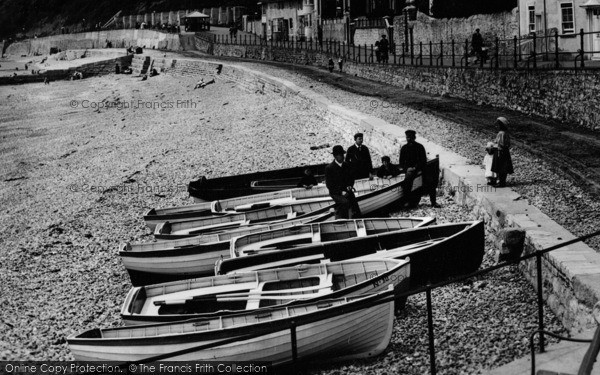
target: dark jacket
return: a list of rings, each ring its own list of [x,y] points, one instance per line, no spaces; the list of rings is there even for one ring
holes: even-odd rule
[[[334,161],[328,165],[325,170],[325,179],[326,187],[328,188],[330,195],[341,195],[342,191],[346,191],[346,187],[354,185],[354,179],[351,172],[350,166],[344,162],[341,167],[337,165],[335,161]]]
[[[361,150],[359,151],[358,147],[354,144],[348,148],[346,155],[345,161],[350,164],[350,166],[354,172],[354,178],[357,179],[368,178],[373,168],[369,149],[365,145],[361,145]]]
[[[383,165],[378,169],[377,173],[377,177],[382,178],[388,176],[395,177],[399,175],[401,173],[399,169],[396,165],[389,163],[387,170]]]
[[[401,147],[400,153],[399,166],[402,171],[406,171],[408,168],[413,167],[418,171],[424,170],[427,162],[426,152],[424,146],[417,142],[413,142],[412,145],[410,142]]]

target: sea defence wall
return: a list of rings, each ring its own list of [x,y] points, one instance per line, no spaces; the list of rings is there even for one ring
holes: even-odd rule
[[[108,74],[115,73],[115,65],[119,64],[120,70],[131,66],[133,57],[132,55],[128,55],[80,65],[63,69],[55,69],[44,71],[39,74],[23,75],[0,77],[0,85],[8,85],[30,83],[43,82],[47,79],[50,81],[69,79],[74,72],[77,71],[82,73],[84,78]]]
[[[446,95],[482,104],[515,110],[528,114],[556,119],[570,125],[582,127],[600,132],[600,70],[495,70],[472,68],[468,69],[428,66],[407,66],[396,64],[358,64],[345,60],[343,70],[348,74],[437,95]],[[225,56],[285,62],[306,65],[327,66],[330,55],[324,52],[259,45],[234,45],[214,44],[212,53],[216,56]]]
[[[154,30],[140,29],[126,29],[122,30],[115,30],[97,31],[73,34],[58,35],[40,38],[30,39],[9,45],[5,53],[6,55],[19,56],[27,55],[28,56],[38,54],[42,55],[50,53],[51,48],[61,49],[59,50],[89,49],[106,48],[110,44],[114,48],[141,47],[152,49],[179,51],[181,47],[178,34],[174,34],[162,33]]]
[[[527,234],[524,250],[526,254],[575,238],[574,236],[516,193],[509,189],[494,189],[487,187],[484,172],[479,166],[470,165],[466,159],[436,144],[420,138],[430,157],[440,156],[443,184],[457,202],[470,208],[474,218],[484,219],[493,237],[501,229],[509,228],[524,229]],[[316,114],[351,138],[357,130],[365,133],[366,142],[381,155],[392,155],[397,163],[398,150],[404,138],[404,128],[339,105],[319,94],[300,88],[292,83],[232,64],[210,61],[179,59],[159,59],[154,62],[154,66],[160,66],[166,74],[223,79],[236,82],[238,86],[251,92],[269,92],[302,101]],[[600,255],[583,243],[577,243],[542,256],[543,297],[547,304],[571,333],[576,333],[596,326],[591,310],[600,297]],[[519,268],[535,287],[537,274],[534,259],[520,264]]]

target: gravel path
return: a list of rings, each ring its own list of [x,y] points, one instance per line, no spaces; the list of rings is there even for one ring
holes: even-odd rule
[[[211,177],[329,161],[328,149],[310,151],[308,147],[325,143],[348,145],[352,142],[310,114],[302,104],[276,96],[240,92],[233,83],[220,80],[203,90],[192,90],[194,80],[161,76],[142,82],[135,78],[110,76],[79,81],[5,87],[0,95],[0,149],[4,162],[0,168],[0,223],[4,231],[0,241],[0,302],[4,307],[0,313],[0,360],[55,360],[72,359],[64,337],[89,328],[120,326],[119,309],[131,284],[117,254],[118,244],[127,241],[148,241],[152,238],[141,217],[146,209],[192,203],[185,192],[186,183],[202,174]],[[473,373],[509,362],[528,353],[524,338],[536,327],[536,307],[534,289],[517,273],[504,269],[477,281],[440,289],[433,293],[439,374]],[[397,320],[391,345],[383,356],[370,360],[309,369],[310,373],[393,373],[424,374],[428,368],[425,302],[422,295],[410,297],[405,312]],[[442,209],[430,209],[426,198],[418,209],[394,214],[435,216],[440,223],[472,219],[469,212],[446,196],[441,196]],[[562,328],[552,313],[546,312],[547,329],[561,332]],[[333,101],[344,99],[344,94],[315,85],[316,91],[325,92]],[[125,108],[81,108],[94,103],[108,103]],[[487,244],[486,264],[493,262],[492,244]],[[142,105],[168,108],[131,108]]]

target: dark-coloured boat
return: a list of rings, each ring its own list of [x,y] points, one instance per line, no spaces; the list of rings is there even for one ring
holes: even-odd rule
[[[385,258],[400,258],[411,257],[411,286],[421,285],[428,282],[436,282],[455,276],[472,272],[478,269],[483,259],[485,242],[484,225],[483,221],[470,222],[436,225],[390,233],[379,234],[363,238],[358,238],[280,250],[272,250],[262,253],[218,261],[216,268],[216,274],[222,274],[290,266],[295,264],[328,261],[339,261],[352,259]]]

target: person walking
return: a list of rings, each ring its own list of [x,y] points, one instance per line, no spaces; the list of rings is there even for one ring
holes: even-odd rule
[[[407,130],[405,133],[407,143],[401,147],[399,158],[399,166],[402,172],[405,173],[405,178],[402,184],[403,192],[403,201],[411,202],[412,187],[414,179],[420,171],[423,175],[423,184],[428,191],[432,207],[438,208],[442,207],[436,201],[437,176],[426,176],[427,157],[424,146],[416,141],[416,132],[413,130]]]
[[[333,147],[332,152],[334,159],[330,164],[326,166],[325,173],[325,183],[331,197],[335,203],[335,219],[348,219],[360,217],[360,210],[353,191],[354,180],[351,169],[348,163],[344,162],[344,157],[345,151],[341,145],[337,145]]]
[[[484,43],[482,35],[480,33],[480,29],[476,29],[476,30],[472,37],[472,43],[471,41],[473,52],[477,57],[476,62],[483,58],[482,54],[483,50],[483,45]]]
[[[389,42],[387,39],[386,35],[382,35],[379,44],[379,48],[381,56],[381,62],[384,63],[388,63],[389,59]]]
[[[508,132],[509,121],[504,117],[498,117],[496,121],[499,130],[495,142],[494,142],[497,149],[497,157],[494,158],[491,170],[497,174],[498,182],[497,187],[506,187],[507,174],[513,174],[514,172],[512,160],[510,153],[511,143],[510,136]]]

